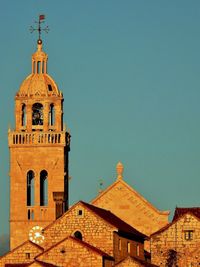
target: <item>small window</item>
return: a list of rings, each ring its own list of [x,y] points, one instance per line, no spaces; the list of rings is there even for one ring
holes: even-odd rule
[[[186,240],[193,240],[193,230],[188,230],[184,232],[185,241]]]
[[[127,252],[130,253],[130,242],[127,242]]]
[[[119,239],[118,248],[120,252],[121,250],[121,239]]]
[[[26,259],[30,259],[30,253],[25,253]]]
[[[140,248],[138,244],[137,243],[136,250],[136,255],[139,256],[140,254]]]
[[[78,210],[78,216],[82,216],[83,214],[83,210]]]
[[[49,91],[53,91],[52,88],[51,84],[48,84],[48,89]]]

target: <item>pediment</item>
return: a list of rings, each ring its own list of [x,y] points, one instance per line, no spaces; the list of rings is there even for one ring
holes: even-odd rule
[[[141,195],[135,190],[127,184],[124,180],[120,179],[115,182],[98,196],[91,202],[92,204],[102,208],[107,209],[135,228],[147,235],[149,235],[160,228],[168,223],[168,219],[169,211],[160,211],[149,202]]]

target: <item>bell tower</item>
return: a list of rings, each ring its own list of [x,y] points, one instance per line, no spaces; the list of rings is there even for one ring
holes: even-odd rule
[[[42,240],[32,240],[32,229],[41,229],[62,215],[68,208],[68,153],[70,149],[70,134],[66,130],[63,124],[63,97],[62,93],[58,88],[54,80],[47,73],[47,64],[48,56],[42,49],[42,40],[38,38],[37,45],[37,50],[32,56],[32,72],[22,83],[15,97],[15,129],[8,132],[8,139],[10,154],[10,248],[12,249],[28,239],[36,243],[42,243]]]

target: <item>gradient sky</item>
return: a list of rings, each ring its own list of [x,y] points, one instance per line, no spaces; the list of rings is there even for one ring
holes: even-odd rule
[[[70,203],[80,200],[89,201],[97,195],[100,179],[104,179],[104,188],[109,185],[116,179],[115,168],[117,161],[122,161],[125,167],[124,179],[156,207],[162,210],[169,210],[173,213],[175,206],[199,206],[200,172],[200,18],[200,0],[171,0],[167,1],[153,0],[98,0],[61,0],[57,1],[53,0],[0,0],[0,31],[1,35],[0,50],[0,111],[1,115],[0,144],[0,235],[9,233],[9,154],[7,144],[7,132],[9,125],[14,129],[14,97],[22,81],[31,72],[31,55],[35,51],[37,36],[28,32],[39,14],[46,14],[46,23],[50,28],[50,32],[43,35],[44,50],[49,54],[48,72],[54,78],[64,95],[64,119],[71,131],[72,139],[70,157]]]

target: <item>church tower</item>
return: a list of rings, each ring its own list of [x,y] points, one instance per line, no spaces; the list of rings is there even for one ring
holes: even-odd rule
[[[37,244],[43,243],[39,232],[47,225],[62,215],[68,208],[68,153],[70,149],[70,135],[65,129],[63,122],[63,97],[62,93],[58,88],[55,82],[47,73],[47,64],[48,56],[42,49],[42,40],[39,38],[37,42],[37,50],[32,56],[32,72],[22,83],[15,97],[15,129],[8,132],[8,140],[10,152],[10,249],[12,249],[29,239]],[[33,240],[36,234],[38,240]]]

